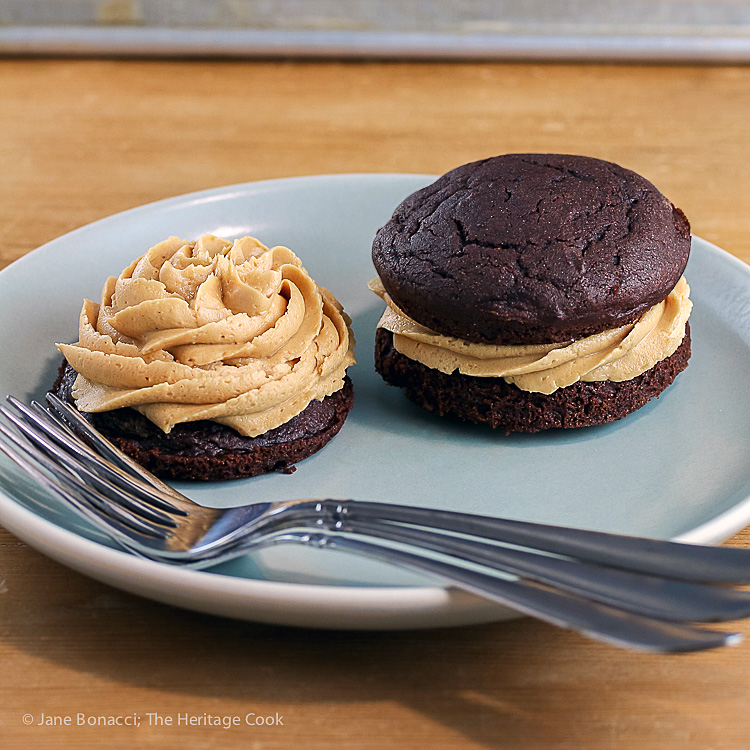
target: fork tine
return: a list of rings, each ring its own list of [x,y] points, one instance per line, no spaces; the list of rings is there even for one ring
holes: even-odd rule
[[[80,456],[70,454],[48,439],[47,435],[36,430],[28,423],[0,405],[0,413],[47,455],[55,460],[55,469],[64,469],[77,478],[87,486],[93,485],[107,493],[108,500],[122,505],[134,514],[154,523],[175,528],[176,523],[170,515],[144,502],[138,497],[108,480],[105,476],[92,470],[80,461]]]
[[[186,515],[187,511],[178,505],[179,500],[192,506],[192,502],[177,492],[164,493],[142,473],[137,476],[125,471],[95,451],[76,434],[72,430],[61,418],[34,400],[30,408],[12,396],[7,396],[7,402],[22,415],[25,423],[41,430],[52,439],[62,448],[78,460],[83,459],[86,463],[95,465],[97,474],[103,473],[116,485],[144,500],[165,512],[180,515]]]
[[[185,516],[188,511],[177,505],[178,498],[171,495],[167,496],[142,477],[130,474],[97,453],[76,435],[69,426],[38,402],[32,400],[31,405],[33,412],[24,411],[25,416],[69,453],[82,460],[88,465],[93,465],[97,473],[101,472],[114,484],[126,491],[139,497],[161,510],[171,514]]]
[[[7,426],[0,422],[0,432],[5,439],[0,439],[0,451],[41,485],[60,498],[78,514],[115,540],[129,545],[136,544],[146,544],[148,539],[153,540],[163,538],[163,532],[131,516],[125,511],[108,503],[106,499],[81,482],[75,482],[71,476],[58,467],[36,448],[24,437],[13,433]],[[40,465],[51,472],[54,477],[41,470]]]
[[[168,496],[192,503],[191,501],[172,487],[149,472],[120,450],[96,430],[74,409],[54,394],[46,393],[46,400],[55,414],[75,427],[76,431],[84,436],[86,440],[90,442],[95,451],[129,474],[150,484]]]

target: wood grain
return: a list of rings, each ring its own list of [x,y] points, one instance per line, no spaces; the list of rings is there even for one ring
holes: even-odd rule
[[[674,657],[629,654],[529,620],[462,629],[398,633],[325,633],[244,624],[177,610],[122,593],[67,570],[0,530],[0,745],[4,748],[186,747],[317,748],[518,748],[644,750],[745,749],[750,731],[750,647]],[[230,183],[303,174],[349,172],[442,172],[468,160],[503,152],[528,151],[584,153],[614,160],[647,176],[690,216],[694,232],[750,262],[749,174],[750,68],[549,65],[68,60],[0,60],[0,262],[3,266],[62,233],[112,213],[164,197]],[[178,714],[205,714],[282,714],[284,726],[219,728],[177,726]],[[41,715],[141,716],[141,727],[42,727],[22,724],[23,714]],[[173,716],[174,726],[148,726],[147,713]],[[730,542],[750,547],[747,530]]]

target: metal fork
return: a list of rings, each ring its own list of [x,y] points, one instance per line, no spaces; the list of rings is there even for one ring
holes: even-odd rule
[[[9,396],[10,408],[0,407],[8,424],[0,422],[0,449],[28,474],[130,552],[154,560],[193,567],[214,565],[263,546],[291,543],[349,551],[421,571],[545,621],[572,628],[598,639],[637,649],[668,652],[709,648],[738,642],[738,635],[694,627],[685,623],[730,620],[750,615],[750,594],[717,584],[750,583],[750,550],[704,547],[413,507],[347,500],[300,500],[278,503],[263,502],[227,510],[203,508],[144,470],[98,434],[79,413],[51,395],[51,411],[34,402],[30,407]],[[81,440],[68,425],[87,440]]]

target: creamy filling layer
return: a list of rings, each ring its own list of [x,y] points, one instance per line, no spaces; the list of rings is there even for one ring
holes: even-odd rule
[[[223,423],[248,436],[256,436],[281,425],[301,412],[312,400],[324,398],[342,388],[347,367],[355,363],[350,321],[333,295],[312,280],[292,250],[280,246],[269,248],[250,236],[230,242],[207,234],[193,243],[173,237],[151,248],[120,274],[107,280],[98,304],[85,299],[80,315],[78,343],[56,345],[78,374],[72,392],[80,411],[99,412],[130,406],[138,410],[166,433],[177,423],[208,419]]]
[[[436,333],[409,318],[392,301],[378,278],[370,282],[370,289],[384,300],[388,305],[377,326],[392,331],[395,350],[411,359],[447,374],[457,372],[476,377],[501,377],[525,391],[548,394],[579,381],[626,381],[638,376],[675,352],[684,338],[686,324],[692,308],[687,281],[682,277],[667,298],[651,308],[636,322],[570,342],[538,345],[502,345],[480,344]]]

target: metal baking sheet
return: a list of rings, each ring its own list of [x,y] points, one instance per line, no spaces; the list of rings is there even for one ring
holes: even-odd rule
[[[0,53],[9,54],[285,57],[354,57],[420,59],[555,59],[750,62],[750,2],[744,0],[425,0],[412,2],[383,0],[0,0]]]

